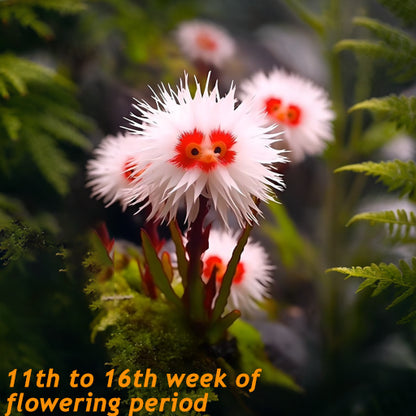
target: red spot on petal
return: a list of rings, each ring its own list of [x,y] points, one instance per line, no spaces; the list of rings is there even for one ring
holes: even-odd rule
[[[287,109],[286,116],[287,124],[292,125],[290,126],[295,126],[299,124],[301,120],[301,112],[302,114],[300,107],[295,105],[289,105]]]
[[[226,271],[227,266],[220,257],[214,255],[209,257],[204,261],[203,276],[205,281],[207,282],[211,275],[215,266],[217,268],[216,279],[217,283],[221,284],[224,275]],[[236,272],[233,279],[233,284],[238,284],[242,282],[244,277],[245,269],[244,264],[240,262],[237,266]]]
[[[202,49],[208,51],[213,51],[218,48],[217,47],[217,43],[208,33],[204,32],[200,32],[196,37],[196,44]]]
[[[142,169],[136,172],[135,167],[136,169],[136,163],[134,158],[132,157],[128,157],[125,162],[123,166],[123,172],[122,172],[125,179],[130,183],[131,183],[136,179],[143,173],[145,169]]]
[[[240,262],[237,266],[236,272],[233,279],[233,284],[238,284],[242,282],[244,278],[245,270],[244,264]]]
[[[271,117],[277,120],[278,120],[278,115],[280,114],[282,105],[282,100],[278,98],[270,97],[272,98],[267,99],[265,103],[266,109],[266,113]]]
[[[204,262],[203,275],[207,281],[209,279],[215,266],[217,269],[216,278],[217,282],[221,282],[226,269],[226,267],[219,256],[209,256]]]

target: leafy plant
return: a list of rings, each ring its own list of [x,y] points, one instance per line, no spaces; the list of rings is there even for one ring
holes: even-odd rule
[[[357,290],[359,292],[369,287],[373,287],[372,296],[377,296],[392,285],[396,288],[396,294],[394,299],[391,304],[387,307],[388,309],[398,304],[406,299],[415,295],[416,289],[416,258],[413,256],[411,266],[403,260],[399,261],[399,265],[381,263],[363,267],[339,267],[328,270],[339,272],[347,275],[347,278],[352,277],[358,277],[364,279]],[[413,307],[410,313],[403,318],[400,322],[407,322],[412,319],[416,319],[416,312]]]
[[[372,19],[364,18],[355,18],[355,23],[368,29],[378,38],[377,42],[366,40],[345,40],[337,43],[337,50],[350,49],[358,53],[365,53],[374,58],[381,58],[387,60],[396,76],[396,82],[416,81],[416,73],[414,69],[414,60],[416,48],[416,41],[405,32]],[[345,274],[349,277],[356,277],[364,279],[357,291],[361,291],[369,286],[373,288],[372,296],[377,296],[391,286],[396,287],[396,294],[388,309],[410,297],[415,302],[416,276],[415,272],[416,260],[413,256],[410,266],[404,259],[399,259],[399,265],[381,263],[363,267],[336,267],[328,270]],[[416,164],[412,161],[393,160],[376,162],[370,161],[347,165],[337,169],[336,172],[352,171],[375,177],[386,186],[388,192],[398,191],[398,198],[406,198],[415,203],[416,198]],[[376,115],[375,126],[382,120],[386,120],[394,124],[397,130],[402,129],[414,135],[415,127],[416,96],[391,95],[383,98],[371,98],[353,105],[349,111],[369,110]],[[367,221],[371,224],[384,224],[396,244],[414,244],[413,234],[416,223],[416,212],[408,210],[399,209],[376,212],[364,212],[357,214],[350,219],[348,225],[361,221]],[[390,9],[409,23],[415,23],[414,7],[407,2],[383,1]],[[401,321],[406,322],[416,317],[413,303],[412,309]]]

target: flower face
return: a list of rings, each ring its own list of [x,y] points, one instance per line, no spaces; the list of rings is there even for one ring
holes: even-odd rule
[[[332,131],[332,122],[334,114],[330,107],[330,102],[325,91],[311,82],[296,75],[288,73],[282,70],[276,69],[267,76],[261,72],[254,75],[250,80],[246,80],[242,85],[241,99],[253,99],[256,107],[263,110],[266,114],[270,124],[277,124],[284,132],[285,143],[290,151],[289,159],[294,162],[302,161],[307,155],[316,155],[323,151],[327,142],[333,138]]]
[[[141,137],[142,146],[140,156],[143,162],[136,169],[145,169],[138,180],[132,181],[140,186],[131,188],[129,194],[132,201],[141,200],[148,196],[148,202],[152,208],[150,217],[169,221],[174,218],[180,205],[185,205],[186,217],[190,223],[194,220],[199,208],[198,201],[200,196],[207,197],[223,222],[227,223],[229,211],[233,213],[240,225],[257,220],[254,215],[260,211],[253,199],[268,200],[272,198],[270,188],[281,189],[283,184],[280,175],[271,167],[273,163],[286,161],[279,151],[270,147],[276,136],[270,132],[270,128],[263,126],[263,115],[259,112],[253,111],[249,104],[244,103],[235,108],[234,90],[233,86],[225,97],[220,97],[217,85],[210,93],[207,88],[202,92],[200,86],[197,82],[195,96],[191,95],[186,81],[176,92],[161,87],[161,97],[155,96],[156,109],[143,102],[135,106],[142,115],[132,115],[132,130]],[[144,195],[142,189],[153,189],[148,195]]]
[[[176,32],[176,37],[179,45],[185,54],[192,60],[200,60],[213,65],[219,67],[229,58],[235,53],[235,44],[232,38],[220,27],[214,24],[195,20],[182,23],[178,28]]]
[[[208,138],[204,137],[203,133],[195,128],[192,132],[185,132],[179,137],[177,146],[175,148],[177,155],[170,161],[183,169],[198,168],[206,172],[216,168],[218,164],[226,166],[234,161],[235,152],[232,148],[236,140],[229,132],[225,132],[221,130],[217,130],[211,131]]]
[[[263,300],[267,295],[268,289],[273,281],[272,274],[273,268],[270,263],[265,251],[259,244],[249,240],[245,247],[232,282],[231,290],[227,306],[230,309],[237,309],[241,311],[243,315],[252,313],[258,308],[257,303]],[[217,270],[216,277],[217,292],[221,285],[223,276],[237,241],[237,237],[225,232],[220,232],[216,230],[212,230],[209,239],[209,247],[203,256],[203,279],[206,283],[209,279],[215,266]]]
[[[92,196],[104,200],[107,206],[119,200],[124,210],[128,204],[126,197],[126,189],[132,186],[133,182],[136,182],[143,170],[136,170],[137,160],[136,156],[137,138],[130,135],[124,136],[120,134],[117,136],[107,136],[93,153],[95,157],[88,162],[87,167],[87,175],[88,179],[87,186],[92,188]]]

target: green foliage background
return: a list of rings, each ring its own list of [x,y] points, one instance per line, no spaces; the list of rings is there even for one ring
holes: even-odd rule
[[[268,243],[279,270],[274,294],[278,307],[270,311],[275,322],[294,332],[307,352],[307,360],[285,370],[294,377],[303,390],[274,385],[276,373],[269,371],[269,380],[249,398],[241,397],[237,411],[233,394],[224,393],[212,407],[212,415],[256,414],[365,415],[414,414],[416,346],[415,327],[416,296],[415,233],[415,160],[379,160],[380,150],[402,133],[414,141],[416,127],[415,70],[416,43],[415,38],[416,9],[413,0],[310,1],[290,0],[233,1],[101,0],[0,0],[0,256],[0,402],[10,394],[7,375],[10,370],[52,368],[64,375],[75,368],[97,375],[96,391],[102,394],[106,362],[105,335],[99,332],[91,343],[91,323],[96,315],[89,310],[84,290],[88,277],[80,264],[88,249],[88,229],[105,219],[113,235],[137,241],[142,217],[123,215],[116,206],[106,210],[99,204],[90,200],[84,186],[84,166],[90,151],[104,135],[117,133],[131,107],[131,96],[148,97],[148,84],[153,86],[162,81],[175,83],[185,70],[197,70],[180,53],[170,34],[180,21],[195,17],[205,17],[226,25],[240,40],[239,60],[224,71],[224,79],[236,78],[236,82],[248,74],[247,61],[258,56],[246,46],[253,42],[253,32],[265,24],[300,28],[320,45],[321,59],[328,73],[328,88],[336,110],[335,139],[322,157],[289,168],[285,175],[288,190],[280,196],[282,205],[271,207],[258,234]],[[143,354],[151,348],[148,334],[169,322],[162,320],[149,330],[137,333],[125,330],[134,321],[144,328],[146,320],[141,316],[130,314],[130,302],[117,311],[122,315],[109,347],[132,345],[142,339]],[[233,329],[251,361],[261,358],[262,341],[242,323]],[[359,210],[362,200],[388,194],[397,200],[410,202],[406,207],[390,209],[385,202],[379,211]],[[285,367],[288,355],[268,344],[270,360]],[[290,311],[298,311],[306,322],[300,331],[287,317]],[[133,365],[128,348],[123,355],[113,356],[113,364]],[[180,328],[171,323],[181,341],[176,347],[187,349],[197,340],[186,342]],[[174,342],[166,332],[158,347]],[[279,60],[268,56],[274,66],[280,64]],[[148,301],[136,296],[132,303]],[[164,309],[155,303],[148,308]]]

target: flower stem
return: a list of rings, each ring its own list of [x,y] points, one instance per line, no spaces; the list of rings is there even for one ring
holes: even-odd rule
[[[200,205],[197,217],[191,225],[187,234],[187,239],[186,250],[188,254],[189,261],[187,270],[186,285],[183,298],[185,304],[188,308],[191,321],[198,323],[202,323],[207,319],[204,307],[204,284],[201,278],[202,272],[202,263],[201,256],[208,247],[209,226],[204,228],[203,223],[208,211],[208,201],[205,197],[200,196],[199,201]]]
[[[225,272],[223,277],[222,282],[218,296],[216,300],[214,308],[212,314],[212,321],[214,322],[220,318],[225,308],[231,289],[232,282],[243,250],[248,240],[251,231],[254,226],[250,224],[247,224],[240,237],[236,246],[233,251],[232,256],[227,266],[226,272]]]

